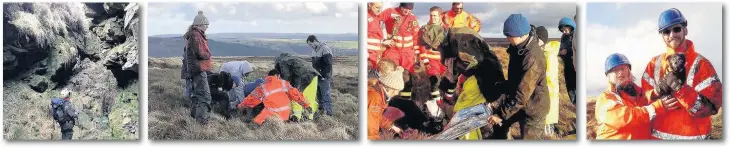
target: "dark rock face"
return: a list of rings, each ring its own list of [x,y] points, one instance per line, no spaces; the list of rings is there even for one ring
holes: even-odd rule
[[[46,82],[46,88],[33,86],[39,90],[44,90],[48,87],[57,88],[64,87],[68,81],[84,68],[93,67],[94,64],[80,67],[75,65],[81,60],[88,59],[112,72],[117,81],[118,86],[125,87],[138,78],[138,45],[136,33],[139,28],[136,11],[128,14],[125,10],[127,3],[84,3],[85,9],[73,11],[73,7],[57,4],[51,4],[52,10],[39,10],[45,7],[30,3],[8,3],[3,5],[4,9],[4,35],[3,56],[5,80],[22,79],[34,75],[46,76],[50,82]],[[68,11],[68,16],[58,16],[65,19],[55,21],[64,21],[68,27],[58,29],[50,24],[43,24],[36,26],[23,26],[23,21],[29,16],[43,19],[43,16],[32,13],[37,11],[64,12]],[[134,21],[133,26],[125,27],[125,20]],[[90,18],[88,22],[73,15],[79,15]],[[124,19],[125,15],[135,17]],[[47,33],[37,31],[38,30],[51,31]],[[62,10],[53,10],[57,7]]]
[[[79,119],[80,133],[94,133],[103,132],[101,139],[137,139],[138,115],[137,106],[138,62],[138,38],[136,34],[139,28],[139,23],[136,4],[119,3],[3,3],[3,53],[5,90],[17,90],[21,93],[8,92],[4,94],[31,101],[19,101],[11,103],[25,105],[40,101],[45,102],[46,97],[54,97],[62,90],[70,90],[76,102],[75,107],[82,109],[84,117]]]
[[[29,84],[30,88],[37,92],[41,93],[46,91],[49,86],[49,84],[47,80],[41,77],[35,77],[31,79]]]

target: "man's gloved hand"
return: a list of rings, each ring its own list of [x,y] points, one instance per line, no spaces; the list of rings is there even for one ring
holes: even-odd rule
[[[684,79],[683,81],[681,78],[674,74],[669,74],[664,77],[662,81],[668,85],[667,87],[671,89],[672,92],[677,91],[681,88],[684,83]],[[681,74],[683,74],[682,72]]]
[[[665,79],[666,79],[666,77],[660,81],[659,82],[655,88],[655,92],[657,96],[666,96],[671,94],[673,90],[673,89]]]

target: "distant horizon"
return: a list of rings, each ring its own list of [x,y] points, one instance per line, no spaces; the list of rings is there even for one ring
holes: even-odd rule
[[[208,34],[318,34],[337,35],[345,35],[350,34],[355,35],[359,35],[359,33],[282,33],[264,32],[226,32],[222,33],[205,33]],[[185,33],[181,33],[179,34],[162,34],[152,35],[148,35],[148,37],[160,36],[175,35],[182,35]]]

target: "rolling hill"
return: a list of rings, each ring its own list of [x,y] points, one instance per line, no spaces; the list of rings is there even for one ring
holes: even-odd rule
[[[276,56],[282,53],[289,53],[297,55],[308,55],[313,51],[304,41],[309,34],[297,33],[220,33],[218,34],[208,34],[209,44],[214,56]],[[177,57],[181,56],[185,43],[180,34],[171,34],[167,35],[157,35],[148,37],[149,52],[149,56],[154,57]],[[327,44],[333,49],[333,53],[338,56],[349,55],[358,55],[358,43],[356,34],[316,34],[319,39]]]

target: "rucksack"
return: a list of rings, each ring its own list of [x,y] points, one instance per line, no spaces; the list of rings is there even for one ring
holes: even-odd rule
[[[53,98],[51,101],[52,115],[54,119],[58,122],[63,122],[75,119],[78,115],[76,111],[73,107],[70,102],[62,98]]]

